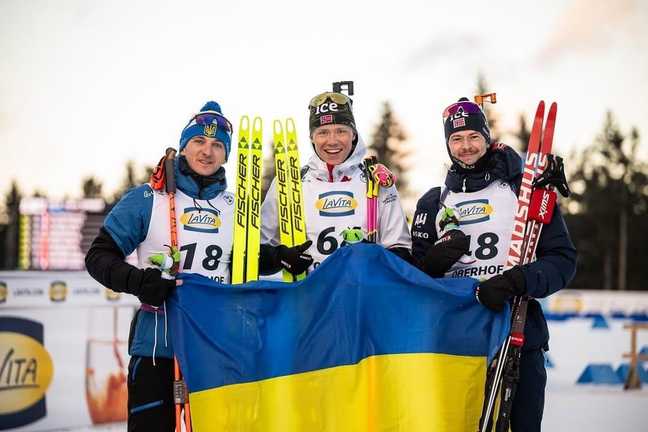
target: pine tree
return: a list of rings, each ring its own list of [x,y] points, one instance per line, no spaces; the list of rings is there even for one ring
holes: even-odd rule
[[[608,112],[601,134],[594,143],[579,154],[572,155],[570,159],[579,161],[571,179],[573,193],[567,203],[570,214],[565,217],[579,252],[579,262],[574,286],[588,288],[619,289],[644,289],[648,271],[642,257],[648,256],[648,246],[644,240],[648,235],[648,191],[645,185],[648,184],[648,165],[638,159],[639,134],[635,128],[626,136],[621,131],[612,114]],[[632,236],[628,235],[629,227],[632,227]]]
[[[404,197],[411,195],[409,188],[409,181],[406,173],[410,166],[407,159],[412,153],[411,149],[407,144],[407,134],[397,119],[393,111],[389,102],[384,102],[380,122],[374,131],[369,149],[377,158],[379,162],[387,166],[397,177],[397,184],[400,195]]]
[[[141,176],[137,174],[137,170],[135,164],[131,159],[126,164],[126,172],[122,183],[118,189],[113,193],[112,198],[113,203],[119,200],[122,195],[134,187],[148,182],[151,174],[153,170],[153,166],[144,166]]]
[[[526,153],[528,148],[529,141],[531,133],[527,123],[526,116],[525,114],[520,114],[519,119],[519,123],[518,130],[513,134],[519,141],[519,148],[521,153]]]
[[[5,206],[4,206],[6,225],[3,231],[2,240],[2,248],[4,259],[1,264],[4,269],[16,269],[18,262],[19,226],[19,207],[22,196],[16,180],[13,179],[10,190],[5,197]]]
[[[101,182],[93,176],[88,176],[82,180],[82,198],[102,198],[102,188],[103,186]]]

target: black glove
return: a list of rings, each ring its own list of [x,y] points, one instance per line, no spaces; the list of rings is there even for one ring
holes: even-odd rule
[[[146,268],[143,273],[139,289],[137,295],[141,302],[147,304],[154,306],[160,306],[176,287],[175,279],[164,279],[160,270],[156,268]]]
[[[478,301],[483,305],[496,312],[501,312],[504,308],[505,304],[513,297],[522,295],[526,293],[526,282],[523,272],[519,266],[514,267],[505,271],[500,275],[495,276],[481,283],[478,287],[475,293]]]
[[[304,253],[312,244],[312,240],[309,240],[304,243],[290,248],[284,245],[280,245],[276,247],[277,252],[277,256],[282,267],[292,274],[294,275],[298,275],[306,271],[313,263],[313,258],[308,254]]]
[[[470,243],[470,239],[462,232],[458,230],[453,230],[446,235],[449,237],[443,237],[435,244],[428,249],[423,259],[422,266],[422,270],[429,275],[433,277],[443,277],[446,272],[465,254],[469,253]]]

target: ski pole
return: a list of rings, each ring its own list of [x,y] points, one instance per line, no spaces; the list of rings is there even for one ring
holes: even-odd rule
[[[164,162],[164,166],[166,179],[166,191],[168,195],[171,244],[172,248],[178,248],[177,228],[175,202],[176,185],[174,171],[174,162],[176,150],[172,148],[167,148],[166,153],[166,158]],[[174,354],[174,383],[173,388],[175,408],[176,426],[176,432],[181,432],[182,410],[184,407],[184,421],[187,432],[191,432],[191,424],[190,409],[187,394],[186,386],[181,373],[178,361]],[[179,269],[179,262],[174,261],[174,262],[169,274],[176,275]]]
[[[367,217],[366,215],[367,225],[367,240],[372,243],[377,242],[377,200],[379,185],[373,175],[374,167],[377,162],[375,157],[367,158],[363,161],[363,166],[365,173],[367,185],[366,188]]]

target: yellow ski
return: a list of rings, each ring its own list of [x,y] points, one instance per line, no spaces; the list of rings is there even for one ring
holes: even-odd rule
[[[246,269],[245,265],[247,244],[248,212],[248,165],[250,142],[250,124],[248,116],[245,115],[240,118],[239,129],[236,182],[233,248],[231,284],[237,284],[244,283],[246,279],[245,273]]]
[[[285,138],[283,126],[280,120],[273,120],[273,149],[275,164],[276,185],[278,209],[278,215],[280,243],[288,247],[294,246],[292,235],[292,223],[290,194],[288,182],[289,175],[288,170],[287,156],[285,146]],[[284,269],[283,274],[284,281],[289,282],[294,281],[293,275]]]
[[[260,219],[261,197],[261,179],[263,155],[262,148],[263,133],[262,132],[262,119],[256,116],[253,121],[251,141],[247,163],[248,184],[248,206],[247,244],[246,257],[247,263],[245,281],[249,281],[258,280],[258,276],[259,270],[258,266],[260,249]]]
[[[286,151],[288,163],[289,181],[289,193],[291,206],[292,234],[293,245],[300,245],[306,241],[305,217],[301,179],[301,168],[295,124],[292,118],[286,119]],[[305,278],[306,273],[302,273],[295,278],[298,280]]]
[[[280,244],[290,247],[304,243],[306,239],[306,231],[305,216],[301,183],[301,169],[295,124],[293,118],[286,119],[285,135],[283,125],[280,120],[273,120],[273,133],[277,197]],[[307,273],[300,274],[296,277],[284,270],[283,277],[284,281],[290,282],[303,279]]]

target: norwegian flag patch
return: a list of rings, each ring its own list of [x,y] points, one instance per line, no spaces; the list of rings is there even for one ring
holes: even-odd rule
[[[324,115],[320,117],[320,125],[333,123],[333,115]]]
[[[465,119],[462,117],[453,120],[453,128],[464,127],[466,123],[465,124]]]

